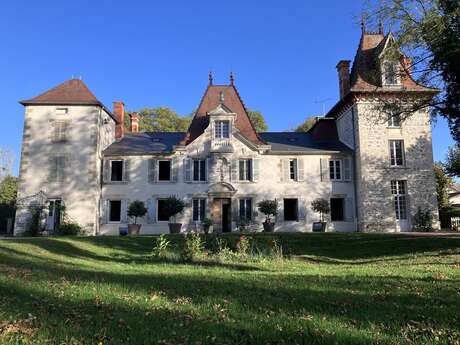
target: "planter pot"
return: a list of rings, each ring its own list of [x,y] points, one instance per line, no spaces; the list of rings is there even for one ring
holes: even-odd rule
[[[205,234],[210,234],[208,233],[212,232],[212,226],[208,225],[206,226],[205,224],[203,227],[203,230]]]
[[[139,235],[141,226],[141,224],[129,224],[128,227],[128,231],[129,235]]]
[[[326,230],[327,222],[314,222],[312,226],[312,231],[315,232],[325,232]]]
[[[271,223],[263,222],[264,233],[265,232],[274,232],[275,224],[276,223]]]
[[[180,233],[180,232],[182,225],[181,223],[168,223],[170,233],[172,234],[176,234]]]

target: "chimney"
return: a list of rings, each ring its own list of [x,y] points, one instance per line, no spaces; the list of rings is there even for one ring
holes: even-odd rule
[[[113,112],[119,122],[120,123],[116,125],[115,132],[115,138],[117,139],[121,139],[124,135],[124,129],[125,131],[124,122],[124,114],[125,116],[124,109],[124,103],[121,101],[116,101],[114,102],[113,103]]]
[[[339,83],[340,99],[341,99],[349,92],[350,86],[350,61],[348,60],[340,60],[336,67],[338,72],[339,79]]]
[[[139,120],[138,113],[135,112],[130,115],[130,122],[131,126],[130,131],[133,133],[138,133],[139,131]]]

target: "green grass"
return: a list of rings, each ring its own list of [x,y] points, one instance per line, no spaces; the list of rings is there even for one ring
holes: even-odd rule
[[[263,234],[255,237],[260,247],[277,237],[290,258],[282,261],[271,260],[219,262],[208,258],[188,265],[173,259],[153,260],[148,257],[155,237],[122,238],[114,237],[80,238],[42,238],[0,241],[0,344],[318,344],[460,344],[460,238],[436,238],[370,234]],[[179,245],[183,237],[170,236],[174,244]]]

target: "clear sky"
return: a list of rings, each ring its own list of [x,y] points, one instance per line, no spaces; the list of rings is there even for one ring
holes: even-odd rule
[[[308,116],[321,114],[324,101],[327,111],[338,99],[338,84],[335,66],[340,59],[352,59],[356,51],[360,35],[358,19],[365,0],[323,0],[319,1],[291,0],[280,1],[254,0],[213,1],[209,0],[127,1],[102,0],[82,1],[3,1],[0,7],[0,105],[2,112],[0,147],[14,150],[16,159],[15,174],[19,160],[23,121],[23,108],[17,100],[30,98],[74,76],[81,77],[98,98],[111,109],[113,100],[123,100],[129,110],[134,110],[142,107],[169,106],[184,116],[196,108],[207,84],[208,70],[214,71],[215,83],[228,83],[229,72],[234,71],[236,85],[247,107],[262,111],[272,132],[293,128]],[[440,120],[433,128],[434,156],[436,160],[444,159],[447,147],[453,143],[445,122]]]

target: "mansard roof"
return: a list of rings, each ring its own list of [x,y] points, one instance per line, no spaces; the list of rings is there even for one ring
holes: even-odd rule
[[[235,86],[233,84],[229,85],[209,85],[206,90],[202,98],[199,106],[192,120],[191,124],[180,144],[187,145],[192,142],[203,133],[208,126],[209,122],[209,118],[208,113],[219,106],[222,101],[224,105],[233,112],[237,114],[236,116],[235,125],[242,135],[255,144],[264,144],[255,130],[250,120],[246,109],[241,99]],[[222,100],[221,93],[223,97],[223,102]]]

